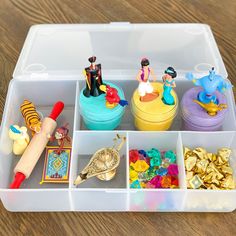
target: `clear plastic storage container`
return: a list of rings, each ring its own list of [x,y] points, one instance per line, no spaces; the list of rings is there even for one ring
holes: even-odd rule
[[[97,55],[97,61],[102,64],[103,80],[114,82],[122,88],[129,102],[138,84],[135,78],[139,68],[140,59],[145,56],[149,58],[152,66],[155,70],[160,81],[164,71],[171,64],[178,72],[176,93],[180,102],[185,91],[194,85],[190,82],[184,79],[184,74],[191,71],[198,77],[203,76],[212,67],[227,80],[227,74],[215,41],[209,26],[202,24],[145,24],[111,23],[112,24],[56,25],[34,25],[30,30],[21,53],[10,83],[3,116],[0,138],[0,197],[5,208],[10,211],[200,211],[204,212],[211,211],[223,212],[232,211],[236,208],[236,190],[189,190],[186,186],[183,151],[183,146],[194,147],[203,146],[210,151],[216,151],[217,148],[225,146],[233,150],[230,162],[234,170],[234,177],[236,172],[236,135],[235,104],[232,89],[225,92],[229,107],[221,132],[202,132],[181,131],[181,117],[178,113],[169,132],[151,132],[135,131],[133,117],[128,106],[119,129],[112,131],[93,131],[85,129],[79,110],[79,98],[81,90],[85,83],[82,71],[87,65],[87,58],[93,55]],[[18,107],[24,99],[32,100],[43,114],[47,115],[55,101],[62,100],[65,104],[65,108],[57,123],[69,122],[71,126],[70,132],[73,137],[71,166],[69,184],[39,184],[42,174],[44,156],[43,154],[29,179],[24,182],[20,189],[8,189],[13,177],[13,169],[18,160],[11,152],[11,142],[8,137],[8,129],[11,124],[24,123]],[[129,164],[128,157],[129,149],[136,148],[150,148],[154,146],[163,149],[169,148],[177,151],[177,162],[179,166],[180,189],[129,189]],[[117,133],[127,136],[127,141],[121,151],[121,162],[114,180],[103,182],[95,178],[89,180],[76,188],[73,183],[80,170],[85,166],[92,154],[98,149],[112,145],[112,140]]]

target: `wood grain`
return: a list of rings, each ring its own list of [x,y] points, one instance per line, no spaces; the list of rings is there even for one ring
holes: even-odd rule
[[[134,0],[82,0],[78,1],[72,0],[0,0],[0,120],[1,120],[8,86],[10,79],[29,27],[34,24],[49,23],[105,23],[113,21],[126,21],[134,23],[141,22],[199,22],[209,24],[212,28],[214,34],[227,69],[229,77],[234,85],[236,85],[235,71],[236,59],[236,1],[230,0],[208,0],[204,1],[196,0],[187,1],[181,0],[144,0],[140,1]],[[5,210],[2,204],[0,204],[1,217],[0,218],[0,235],[24,235],[141,235],[236,235],[236,212],[224,214],[202,213],[71,213],[12,213]]]

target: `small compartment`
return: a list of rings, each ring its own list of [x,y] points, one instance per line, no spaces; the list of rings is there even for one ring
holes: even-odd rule
[[[186,211],[213,212],[211,211],[220,212],[233,211],[236,207],[236,200],[235,202],[236,194],[236,190],[226,190],[192,189],[187,189],[184,209]],[[218,148],[226,147],[231,149],[232,151],[229,162],[233,170],[234,181],[236,178],[236,141],[235,132],[209,132],[205,133],[201,132],[182,132],[181,137],[182,135],[183,147],[187,147],[193,149],[197,147],[201,147],[205,148],[209,152],[216,153]]]
[[[134,130],[133,118],[131,112],[130,107],[130,103],[133,92],[136,88],[135,86],[137,85],[135,78],[133,79],[126,75],[119,80],[118,81],[116,77],[107,75],[108,76],[103,76],[104,83],[105,82],[111,82],[116,85],[120,87],[123,91],[125,96],[125,98],[129,103],[129,105],[125,107],[125,112],[120,125],[117,128],[117,130]],[[77,115],[79,118],[77,122],[76,127],[78,130],[87,130],[83,122],[83,119],[80,114],[78,109],[78,113]],[[83,90],[85,86],[85,80],[81,80],[83,81],[79,81],[80,94]],[[79,94],[77,97],[77,104],[79,104]]]
[[[129,199],[130,209],[132,211],[179,211],[183,210],[183,203],[185,190],[186,186],[184,180],[185,178],[183,157],[182,148],[182,144],[180,136],[178,132],[129,132],[129,150],[134,149],[140,149],[149,150],[154,147],[160,150],[173,150],[176,154],[176,162],[178,166],[179,172],[178,178],[179,180],[179,188],[177,189],[130,189]]]
[[[58,81],[52,80],[31,80],[33,81],[27,80],[14,80],[10,83],[2,124],[2,130],[0,138],[1,142],[0,155],[0,164],[1,168],[0,175],[1,199],[6,209],[10,211],[69,211],[71,208],[69,197],[69,184],[54,184],[48,183],[40,184],[42,177],[45,152],[43,152],[30,177],[23,182],[20,189],[9,189],[9,186],[13,179],[13,171],[15,166],[19,159],[11,152],[12,148],[12,143],[8,136],[8,130],[10,125],[14,124],[25,125],[23,118],[20,111],[20,106],[24,99],[27,99],[33,102],[37,109],[45,117],[50,114],[53,104],[59,100],[64,101],[65,107],[57,122],[58,126],[63,126],[67,121],[70,125],[70,135],[73,136],[74,115],[75,105],[76,81],[62,80]]]
[[[124,136],[127,136],[126,132],[118,131],[106,131],[102,132],[96,131],[77,131],[74,135],[73,149],[71,165],[70,183],[70,187],[76,188],[73,183],[78,175],[84,168],[88,164],[90,159],[95,152],[102,148],[111,147],[115,144],[113,140],[117,134]],[[117,169],[116,174],[114,178],[108,181],[102,181],[95,177],[90,178],[77,186],[77,189],[86,188],[96,188],[119,189],[126,188],[126,179],[127,173],[126,161],[127,157],[126,152],[126,141],[119,153],[120,155],[120,163]],[[117,143],[121,142],[121,140],[118,140]]]
[[[25,98],[35,104],[37,110],[45,117],[49,115],[54,104],[55,103],[60,100],[64,102],[65,106],[61,114],[57,120],[57,127],[64,125],[68,122],[69,123],[70,135],[73,139],[74,114],[75,106],[76,81],[60,80],[61,81],[49,80],[45,81],[41,80],[34,81],[26,80],[13,80],[9,86],[9,90],[2,126],[1,143],[5,145],[1,145],[1,166],[5,168],[1,173],[1,188],[7,189],[13,178],[13,170],[19,159],[20,158],[16,156],[11,152],[12,148],[12,142],[8,136],[8,130],[10,125],[14,124],[25,125],[24,120],[20,111],[20,106]],[[50,188],[68,188],[68,184],[51,184],[45,183],[41,185],[40,183],[42,176],[45,153],[45,151],[41,156],[37,164],[30,177],[23,182],[21,188],[25,189]],[[29,135],[31,136],[29,129],[28,131]]]
[[[126,132],[114,131],[103,131],[105,132],[93,131],[89,132],[85,131],[78,131],[74,133],[73,149],[72,160],[71,164],[70,183],[70,188],[72,188],[72,198],[74,210],[89,211],[96,211],[100,210],[102,211],[117,210],[121,211],[127,209],[127,194],[126,190],[127,184],[127,145],[125,142],[120,151],[120,163],[116,171],[116,174],[113,179],[106,181],[99,180],[97,177],[93,177],[85,181],[77,186],[78,187],[74,186],[74,181],[78,175],[88,163],[93,154],[98,150],[105,147],[112,147],[114,143],[113,140],[117,134],[124,136],[127,136]],[[118,145],[121,140],[120,140],[117,141]]]

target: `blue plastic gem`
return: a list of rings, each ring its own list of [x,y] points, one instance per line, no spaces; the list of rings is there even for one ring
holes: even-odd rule
[[[161,167],[157,170],[156,169],[156,174],[162,176],[166,175],[168,172],[169,171],[165,168]]]
[[[139,150],[139,152],[138,150],[139,154],[144,155],[142,156],[147,157],[147,154],[145,150]]]
[[[130,186],[130,188],[136,188],[140,189],[141,187],[140,182],[137,180],[136,180],[132,182]]]
[[[157,158],[161,159],[161,154],[159,150],[154,148],[150,149],[152,150],[147,151],[147,155],[151,158]]]
[[[170,151],[165,152],[164,157],[169,160],[170,163],[175,163],[176,161],[176,155],[172,150],[168,150]]]
[[[160,157],[153,157],[155,158],[151,158],[150,162],[150,166],[152,167],[159,166],[161,165],[162,161]]]

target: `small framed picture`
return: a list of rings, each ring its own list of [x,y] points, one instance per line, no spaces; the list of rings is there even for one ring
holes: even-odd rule
[[[57,153],[59,147],[46,146],[46,151],[44,165],[42,179],[40,183],[40,184],[47,183],[69,183],[70,162],[71,158],[71,147],[63,147],[61,150],[60,154]]]

